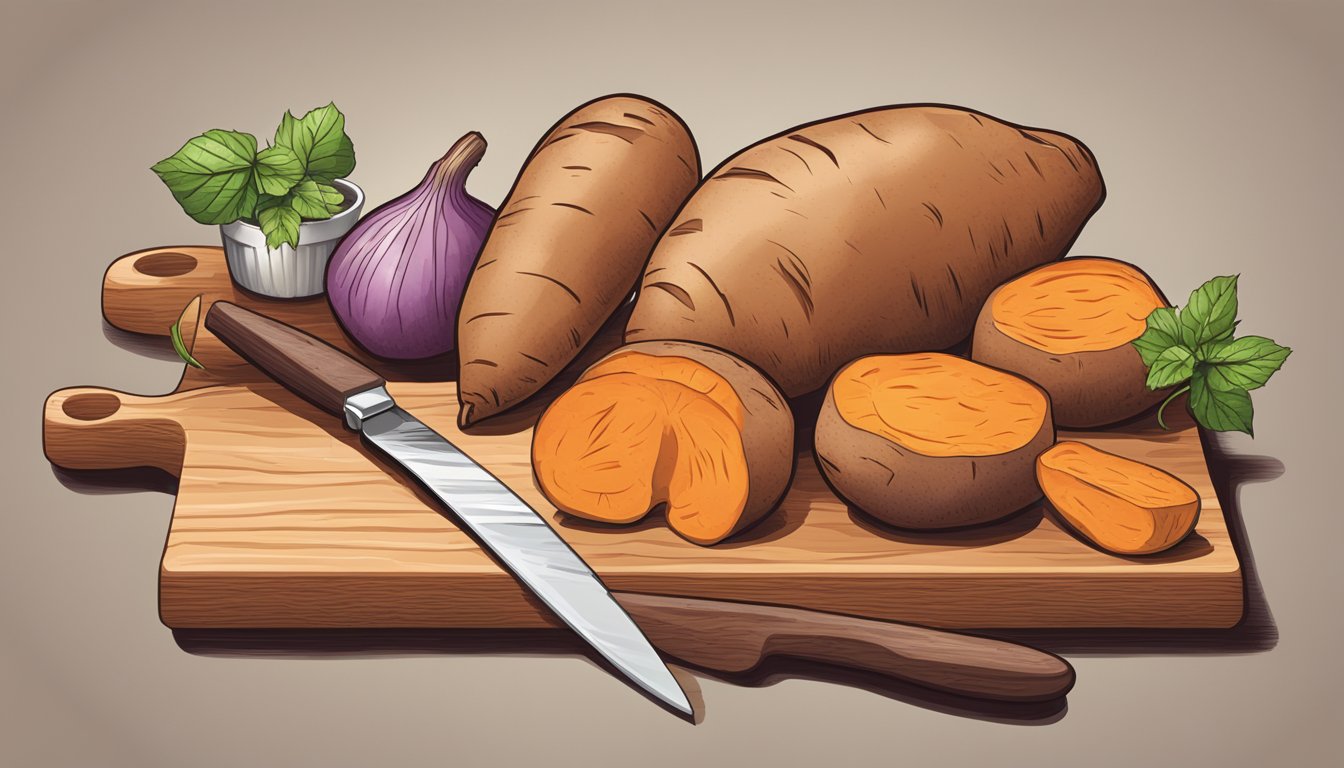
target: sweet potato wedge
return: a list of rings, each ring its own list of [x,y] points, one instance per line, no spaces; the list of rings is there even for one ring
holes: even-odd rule
[[[1194,530],[1201,508],[1200,496],[1189,485],[1163,470],[1100,450],[1079,442],[1063,441],[1041,454],[1036,463],[1036,473],[1039,484],[1050,504],[1073,530],[1100,548],[1116,554],[1137,555],[1157,553],[1175,546]]]

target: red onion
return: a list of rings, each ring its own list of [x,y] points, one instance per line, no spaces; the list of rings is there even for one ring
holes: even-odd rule
[[[427,358],[454,350],[455,319],[471,268],[494,215],[494,209],[465,192],[466,179],[486,151],[486,141],[475,131],[462,137],[430,169],[418,187],[370,212],[343,238],[334,253],[327,269],[327,292],[334,313],[346,331],[365,349],[380,357],[403,360]]]

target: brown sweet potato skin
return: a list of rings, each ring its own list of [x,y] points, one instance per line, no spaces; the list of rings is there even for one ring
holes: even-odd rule
[[[542,138],[529,157],[492,226],[472,272],[458,317],[460,423],[465,426],[503,411],[531,396],[567,366],[633,290],[655,241],[700,177],[698,154],[689,130],[672,111],[638,96],[620,95],[602,98],[575,109]]]
[[[1022,128],[980,114],[953,107],[914,105],[875,109],[802,126],[756,144],[725,162],[700,185],[654,248],[625,340],[685,339],[723,348],[762,368],[791,397],[820,388],[842,364],[866,354],[945,349],[968,336],[985,297],[1001,282],[1031,267],[1062,257],[1105,194],[1094,158],[1080,142],[1061,134]]]

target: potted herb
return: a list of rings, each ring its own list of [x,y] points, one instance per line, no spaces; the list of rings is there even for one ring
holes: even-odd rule
[[[274,143],[260,150],[254,135],[235,131],[211,130],[188,141],[179,151],[151,167],[190,217],[203,224],[220,225],[230,275],[238,285],[254,293],[277,298],[297,298],[322,294],[326,264],[337,244],[358,220],[364,200],[362,190],[344,178],[356,167],[353,143],[344,131],[345,118],[333,103],[296,118],[287,111],[275,133]]]

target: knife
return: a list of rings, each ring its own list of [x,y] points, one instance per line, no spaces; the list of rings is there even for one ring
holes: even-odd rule
[[[234,351],[286,387],[331,414],[344,416],[348,428],[360,432],[364,440],[392,459],[457,516],[458,520],[525,586],[612,665],[656,699],[689,717],[694,711],[683,690],[643,633],[585,562],[516,494],[454,445],[395,404],[381,376],[333,346],[295,328],[227,302],[215,302],[206,316],[205,326]]]

